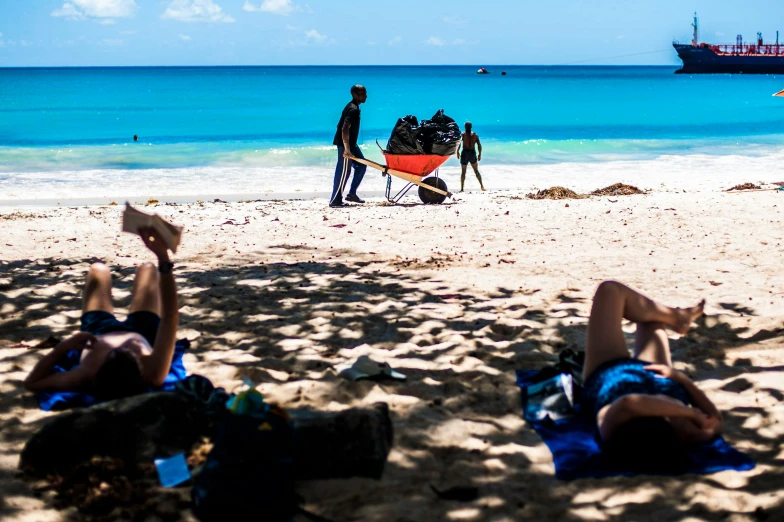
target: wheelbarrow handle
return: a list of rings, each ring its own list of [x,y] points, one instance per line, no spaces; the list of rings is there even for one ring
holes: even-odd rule
[[[426,184],[422,182],[422,177],[408,173],[389,168],[388,166],[380,164],[376,162],[362,158],[358,158],[352,155],[348,155],[350,160],[381,170],[383,175],[389,174],[408,182],[425,188],[431,191],[449,197],[453,197],[452,193]]]

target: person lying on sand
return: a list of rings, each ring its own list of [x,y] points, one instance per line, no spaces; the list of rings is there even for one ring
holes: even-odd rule
[[[158,269],[151,263],[145,263],[137,267],[128,316],[125,321],[118,321],[113,314],[111,272],[103,263],[94,263],[89,270],[84,290],[80,332],[64,340],[38,362],[24,382],[25,389],[32,391],[80,391],[89,393],[102,400],[110,400],[142,393],[152,387],[161,387],[169,372],[175,346],[178,323],[178,302],[176,286],[166,245],[160,235],[150,227],[139,231],[145,245],[158,258]],[[67,372],[51,373],[53,368],[65,353],[73,349],[82,349],[79,367]]]
[[[585,351],[583,406],[595,419],[597,440],[604,455],[638,472],[672,472],[677,471],[690,444],[708,441],[721,433],[723,424],[721,413],[702,391],[685,375],[673,368],[668,340],[665,330],[667,326],[684,335],[693,321],[703,313],[704,301],[691,308],[673,308],[661,305],[620,283],[606,280],[597,289],[590,314]],[[634,356],[630,357],[621,326],[623,318],[637,323]]]

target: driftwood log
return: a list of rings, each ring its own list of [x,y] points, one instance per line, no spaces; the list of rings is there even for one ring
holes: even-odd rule
[[[61,414],[43,426],[25,445],[20,458],[20,469],[34,476],[65,472],[97,455],[121,459],[129,466],[152,463],[155,458],[164,458],[181,452],[188,453],[197,441],[214,434],[215,421],[187,396],[172,392],[162,392],[123,399]],[[393,431],[386,403],[378,403],[369,408],[356,408],[338,412],[322,412],[306,410],[289,410],[294,428],[296,475],[299,480],[359,477],[380,478],[393,440]]]

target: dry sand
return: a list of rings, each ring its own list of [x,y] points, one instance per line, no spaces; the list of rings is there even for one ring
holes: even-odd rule
[[[442,206],[369,204],[351,209],[327,209],[323,201],[271,201],[252,203],[157,204],[147,208],[187,227],[176,268],[181,297],[181,335],[195,340],[185,366],[232,391],[245,375],[256,381],[266,397],[288,406],[332,410],[384,401],[391,405],[396,439],[383,480],[345,480],[310,483],[301,488],[309,509],[338,521],[537,520],[784,520],[784,379],[784,271],[782,267],[784,194],[765,192],[735,195],[716,192],[671,193],[561,201],[531,201],[516,191],[461,195]],[[592,294],[600,280],[618,279],[668,304],[683,306],[707,298],[707,316],[685,337],[670,335],[677,367],[689,372],[725,413],[727,440],[758,459],[755,470],[702,476],[617,478],[566,482],[555,480],[551,454],[522,419],[514,369],[538,368],[554,360],[561,348],[582,346]],[[25,347],[53,335],[64,336],[78,328],[81,285],[90,262],[101,259],[113,268],[118,310],[127,305],[135,264],[151,259],[137,237],[119,233],[121,206],[70,208],[0,209],[0,429],[0,480],[3,520],[60,520],[77,514],[53,509],[15,476],[18,455],[27,437],[51,415],[38,410],[33,397],[22,390],[21,381],[43,352]],[[346,382],[332,368],[363,354],[385,361],[409,376],[407,382]],[[438,500],[428,485],[440,487],[478,485],[482,498],[467,504]]]

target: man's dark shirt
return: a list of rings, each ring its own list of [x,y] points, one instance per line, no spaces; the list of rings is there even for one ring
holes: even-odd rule
[[[333,144],[341,147],[343,146],[342,133],[343,124],[347,119],[350,123],[349,138],[349,146],[352,147],[356,146],[360,127],[360,110],[357,104],[352,101],[347,104],[343,110],[339,121],[334,139]]]

